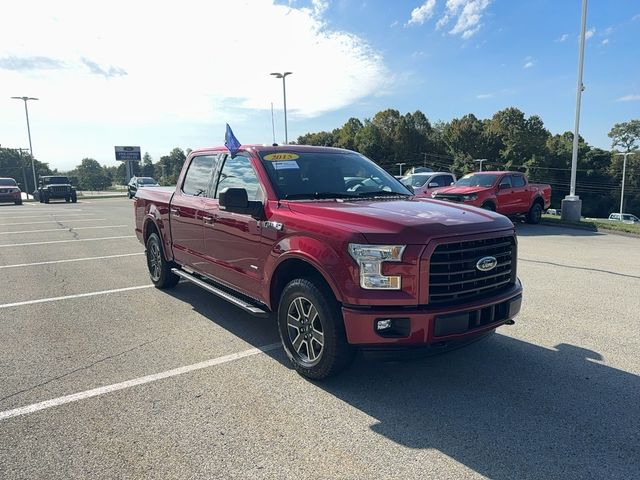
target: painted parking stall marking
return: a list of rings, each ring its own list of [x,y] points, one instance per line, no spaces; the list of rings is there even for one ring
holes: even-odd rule
[[[3,266],[0,266],[0,269],[4,269],[22,267],[37,266],[54,264],[87,261],[107,259],[134,256],[144,255],[144,252],[135,252],[137,253],[132,253],[112,255],[91,257],[87,257],[74,259],[67,259],[48,261],[29,263],[16,264]]]
[[[0,224],[0,226],[12,226],[25,225],[44,224],[48,224],[60,221],[86,222],[89,221],[103,221],[107,219],[105,218],[78,219],[56,218],[46,221],[32,222],[8,223]]]
[[[29,305],[53,302],[66,300],[104,295],[115,293],[145,289],[155,287],[151,284],[149,285],[145,285],[129,287],[85,293],[56,297],[46,298],[26,301],[9,303],[5,304],[0,304],[0,309],[12,308]]]
[[[135,238],[135,235],[128,235],[124,236],[103,237],[99,238],[79,239],[59,240],[55,241],[35,242],[24,243],[14,244],[4,244],[0,245],[0,248],[16,247],[21,246],[29,246],[51,244],[66,243],[77,242],[98,241],[114,239]]]
[[[0,235],[19,234],[37,233],[52,232],[64,232],[72,230],[79,230],[98,229],[113,228],[128,227],[129,225],[122,224],[120,225],[94,226],[76,227],[63,227],[52,229],[28,230],[16,231],[4,232],[0,232]]]
[[[46,409],[66,404],[144,384],[180,375],[202,369],[230,362],[271,351],[281,347],[280,343],[274,343],[211,359],[201,362],[158,373],[145,376],[85,391],[5,411],[0,412],[0,421],[10,418],[25,415]]]

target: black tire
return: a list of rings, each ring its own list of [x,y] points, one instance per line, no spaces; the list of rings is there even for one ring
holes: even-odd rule
[[[162,244],[156,232],[150,234],[147,240],[145,253],[150,276],[152,282],[156,288],[163,289],[167,289],[175,286],[178,282],[180,278],[175,274],[171,272],[173,264],[165,259]]]
[[[77,203],[77,195],[75,194],[74,193],[71,197],[71,202],[73,203]]]
[[[66,203],[70,203],[71,199],[71,197],[67,196],[69,197],[65,197],[65,199]]]
[[[47,195],[46,193],[42,195],[43,199],[42,198],[43,203],[48,204],[50,203],[50,200],[48,194]]]
[[[15,205],[22,205],[23,203],[22,199],[17,200],[15,201]]]
[[[526,216],[526,221],[530,224],[537,224],[541,221],[542,215],[542,207],[539,202],[535,202],[530,209]]]
[[[38,192],[37,196],[39,203],[43,203],[43,195],[39,193]]]
[[[487,202],[483,204],[481,208],[494,212],[496,211],[496,208],[494,204],[490,202]]]
[[[343,319],[339,305],[329,288],[322,283],[302,278],[290,281],[282,292],[278,310],[278,328],[284,349],[294,368],[300,374],[311,379],[322,379],[336,374],[347,368],[354,359],[355,349],[347,343]]]
[[[128,198],[131,199],[133,198],[133,194],[132,196],[131,192],[128,193]]]

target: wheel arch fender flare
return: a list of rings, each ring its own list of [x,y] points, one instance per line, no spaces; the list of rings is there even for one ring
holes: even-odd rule
[[[143,227],[142,229],[143,241],[145,245],[150,234],[154,231],[157,233],[160,238],[163,248],[163,253],[167,261],[173,261],[173,254],[171,246],[169,230],[167,227],[167,223],[163,221],[160,211],[157,206],[152,204],[143,219]]]

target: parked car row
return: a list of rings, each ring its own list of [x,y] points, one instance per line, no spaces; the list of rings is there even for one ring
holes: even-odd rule
[[[16,181],[12,178],[0,178],[0,202],[10,202],[16,205],[21,205],[22,203],[21,191]]]

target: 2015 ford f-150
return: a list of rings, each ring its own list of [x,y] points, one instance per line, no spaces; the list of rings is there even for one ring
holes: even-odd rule
[[[187,158],[175,189],[141,189],[135,200],[136,234],[144,245],[151,279],[158,288],[174,287],[181,277],[253,314],[266,316],[275,311],[282,343],[296,370],[309,378],[324,378],[347,367],[358,348],[385,350],[416,347],[438,348],[468,342],[512,320],[521,308],[522,287],[516,275],[517,243],[513,225],[506,217],[487,210],[414,197],[406,187],[374,163],[356,152],[322,146],[243,146],[233,157],[225,147],[194,150]]]

